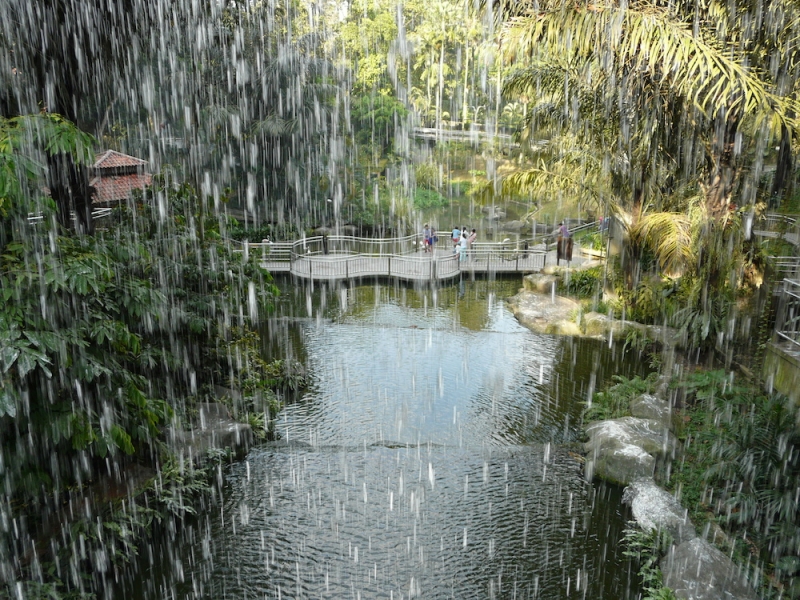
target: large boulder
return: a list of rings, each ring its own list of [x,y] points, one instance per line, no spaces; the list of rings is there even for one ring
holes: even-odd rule
[[[632,416],[640,418],[653,420],[658,422],[665,427],[671,427],[673,414],[669,402],[650,394],[641,394],[630,401],[630,409]]]
[[[653,477],[657,456],[664,456],[674,452],[677,442],[668,429],[656,421],[631,417],[600,421],[590,424],[586,429],[588,440],[585,445],[587,478],[596,477],[625,486],[636,479]]]
[[[536,292],[543,294],[552,294],[555,285],[557,287],[559,277],[553,274],[534,273],[525,276],[523,279],[523,289],[527,291]]]
[[[621,326],[617,325],[620,321],[615,321],[611,319],[606,315],[594,311],[582,314],[581,328],[585,335],[592,337],[598,337],[603,336],[610,331],[621,330]]]
[[[508,231],[515,232],[519,232],[527,227],[527,225],[525,222],[518,220],[511,220],[503,225],[503,228]]]
[[[174,453],[186,455],[196,461],[202,459],[209,449],[229,449],[235,454],[241,454],[249,448],[253,441],[253,433],[250,425],[233,420],[226,406],[220,403],[199,403],[198,408],[198,417],[190,430],[172,430],[169,437]]]
[[[688,517],[687,512],[671,494],[661,488],[650,478],[636,480],[630,483],[623,493],[623,502],[630,505],[633,517],[642,529],[647,532],[658,531],[667,531],[675,542],[679,544],[697,537],[695,529]]]
[[[672,548],[667,556],[662,559],[661,564],[664,585],[673,590],[677,598],[688,600],[757,600],[759,596],[743,576],[741,570],[724,554],[704,539],[695,537]]]
[[[568,335],[581,335],[577,325],[571,317],[573,313],[579,309],[580,305],[573,300],[559,296],[546,295],[528,291],[522,291],[507,300],[509,308],[522,325],[536,332],[541,333]]]
[[[668,347],[676,344],[678,340],[678,333],[670,328],[651,325],[644,325],[633,321],[629,321],[612,318],[604,314],[596,312],[586,312],[581,319],[581,329],[584,335],[592,337],[611,335],[617,339],[623,339],[630,333],[635,333],[639,335],[664,344]]]

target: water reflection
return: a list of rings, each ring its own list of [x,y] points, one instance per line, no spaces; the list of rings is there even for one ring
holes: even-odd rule
[[[295,289],[265,333],[267,349],[302,357],[313,384],[305,397],[287,406],[278,420],[280,442],[254,449],[245,461],[231,467],[224,499],[197,522],[182,531],[182,543],[168,550],[169,559],[154,558],[151,574],[159,597],[204,598],[635,598],[637,591],[617,543],[624,523],[617,490],[585,483],[578,455],[570,451],[578,436],[581,402],[613,373],[631,375],[641,368],[638,361],[625,360],[602,342],[533,334],[519,325],[506,309],[504,283],[477,281],[438,290],[376,285]]]

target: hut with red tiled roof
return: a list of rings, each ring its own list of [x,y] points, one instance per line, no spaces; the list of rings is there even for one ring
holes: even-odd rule
[[[107,150],[98,155],[93,166],[94,175],[89,184],[94,187],[93,204],[103,206],[108,206],[116,204],[130,197],[134,189],[143,189],[152,182],[152,175],[146,171],[147,161],[112,150]]]

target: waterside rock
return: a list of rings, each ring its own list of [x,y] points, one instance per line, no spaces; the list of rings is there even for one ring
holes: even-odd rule
[[[740,570],[728,557],[705,540],[697,537],[672,547],[669,553],[661,562],[661,567],[664,578],[664,585],[672,590],[678,598],[689,600],[757,600],[758,596],[755,591],[745,579]]]
[[[643,339],[650,339],[668,345],[676,345],[680,341],[678,332],[671,328],[651,325],[645,325],[636,322],[610,318],[604,314],[596,312],[588,312],[581,315],[580,327],[583,334],[590,337],[603,337],[611,334],[617,339],[623,339],[630,334],[636,335]]]
[[[523,291],[507,300],[509,308],[521,324],[535,332],[566,335],[580,335],[580,331],[571,316],[579,307],[578,303],[570,299],[559,296],[546,295]]]
[[[677,441],[667,428],[657,421],[632,417],[601,421],[590,424],[586,429],[588,440],[585,445],[586,457],[586,474],[589,479],[595,476],[620,485],[626,485],[637,479],[653,477],[657,457],[671,454],[677,446]]]
[[[519,232],[528,227],[528,226],[525,222],[518,220],[512,220],[507,222],[503,226],[505,230],[515,232]]]
[[[643,394],[631,400],[630,409],[632,416],[640,418],[653,420],[658,422],[664,427],[671,428],[673,414],[669,402],[649,394]]]
[[[656,485],[655,481],[649,478],[633,480],[624,490],[622,501],[631,506],[632,515],[640,527],[647,532],[659,530],[666,530],[672,537],[675,542],[679,544],[697,537],[695,529],[688,517],[688,513],[671,494]]]
[[[543,294],[552,294],[555,285],[557,288],[557,283],[559,279],[557,275],[544,273],[534,273],[525,276],[523,279],[523,290]]]

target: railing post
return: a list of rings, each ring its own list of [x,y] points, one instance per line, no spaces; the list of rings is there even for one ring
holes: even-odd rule
[[[779,338],[777,334],[781,332],[785,327],[787,304],[788,279],[784,279],[780,296],[778,302],[778,306],[776,312],[775,326],[773,331],[772,340],[775,343],[779,342]]]

